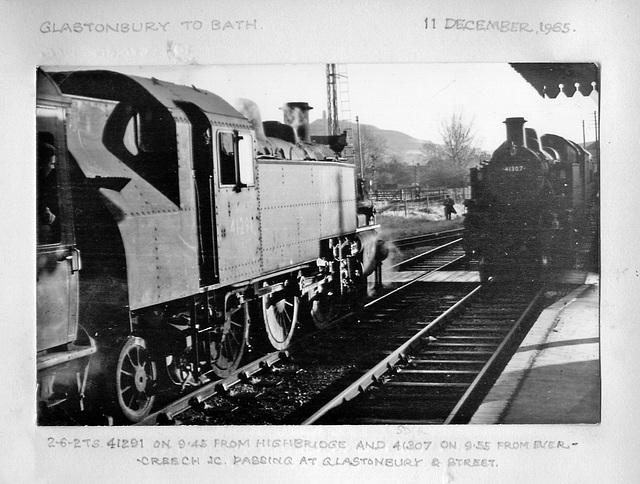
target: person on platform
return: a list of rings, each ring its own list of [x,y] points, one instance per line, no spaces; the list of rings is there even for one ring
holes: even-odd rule
[[[445,219],[447,220],[451,220],[452,218],[452,214],[457,214],[457,211],[455,210],[454,203],[453,199],[448,195],[446,195],[446,197],[443,204],[444,204],[444,209]]]

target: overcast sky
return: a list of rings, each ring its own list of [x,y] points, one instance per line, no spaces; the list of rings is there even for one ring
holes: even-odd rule
[[[479,146],[492,152],[505,138],[504,119],[513,116],[523,117],[541,134],[549,132],[569,138],[579,143],[583,141],[582,121],[585,120],[587,142],[595,139],[594,113],[597,109],[595,98],[585,98],[578,93],[570,99],[561,94],[556,100],[544,99],[517,73],[507,64],[351,64],[338,66],[339,70],[347,73],[346,82],[341,89],[347,88],[351,120],[358,116],[361,123],[403,132],[419,139],[440,143],[440,125],[455,113],[473,122]],[[181,84],[191,85],[211,91],[231,101],[236,98],[247,98],[256,102],[260,108],[263,120],[282,120],[281,106],[288,101],[306,101],[314,108],[310,115],[311,120],[321,118],[327,106],[326,68],[324,64],[291,64],[289,65],[213,66],[113,68],[122,72],[157,78]]]

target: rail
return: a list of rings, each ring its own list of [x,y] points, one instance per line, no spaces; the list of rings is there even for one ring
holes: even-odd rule
[[[527,330],[543,294],[539,286],[528,284],[514,292],[514,287],[491,282],[479,286],[460,299],[446,311],[428,323],[417,323],[421,328],[417,333],[409,337],[396,349],[343,390],[305,420],[303,424],[457,424],[466,423],[500,371],[504,363]]]
[[[455,229],[444,231],[418,235],[392,240],[390,242],[399,248],[417,245],[420,245],[431,242],[435,242],[448,239],[454,237],[462,237],[464,233],[463,227],[458,229]]]
[[[383,360],[372,368],[320,409],[302,423],[304,425],[309,425],[314,423],[332,409],[364,392],[369,387],[379,382],[381,377],[400,362],[406,360],[406,355],[408,351],[421,341],[420,340],[429,334],[463,306],[480,290],[482,286],[478,286],[466,295],[455,304],[408,340]]]
[[[416,261],[426,259],[440,253],[452,248],[460,244],[462,239],[456,237],[456,239],[441,245],[437,247],[433,248],[402,261],[391,266],[390,265],[390,269],[395,269],[397,270],[416,262]],[[454,260],[457,261],[464,257],[459,257]],[[439,270],[443,267],[439,267],[439,268],[435,270]]]
[[[244,366],[226,378],[209,383],[170,403],[163,408],[151,414],[141,421],[133,425],[139,426],[160,425],[172,424],[175,417],[190,408],[199,406],[205,400],[219,393],[226,393],[230,388],[239,383],[247,380],[252,376],[268,368],[289,357],[288,351],[279,351],[270,353]]]
[[[499,346],[476,377],[444,422],[445,425],[450,424],[464,423],[470,417],[469,413],[474,407],[473,401],[477,393],[482,391],[480,388],[483,382],[485,382],[490,374],[497,371],[498,361],[506,348],[512,345],[517,333],[521,331],[525,320],[527,318],[538,303],[543,293],[541,289],[533,299],[522,314]]]

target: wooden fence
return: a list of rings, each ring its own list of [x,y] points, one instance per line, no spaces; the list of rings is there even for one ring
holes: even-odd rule
[[[377,202],[420,201],[430,204],[441,204],[448,193],[454,199],[455,203],[462,203],[466,198],[470,198],[470,187],[458,188],[441,188],[443,187],[433,188],[410,187],[406,188],[402,188],[383,190],[375,190],[372,195],[373,200]]]

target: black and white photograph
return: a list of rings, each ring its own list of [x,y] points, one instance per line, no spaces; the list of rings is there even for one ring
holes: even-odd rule
[[[0,191],[3,201],[3,352],[5,356],[1,482],[393,482],[632,482],[637,470],[638,354],[634,304],[638,287],[635,218],[638,143],[634,129],[638,103],[634,50],[639,10],[629,2],[569,0],[478,5],[468,1],[399,4],[387,0],[310,3],[245,1],[193,2],[178,10],[167,2],[62,2],[57,6],[30,1],[2,5],[7,56],[2,74],[4,150]]]
[[[38,70],[37,144],[38,230],[37,308],[38,422],[44,425],[102,425],[367,424],[422,425],[460,423],[599,423],[599,76],[595,64],[398,64],[211,67],[159,69]]]

